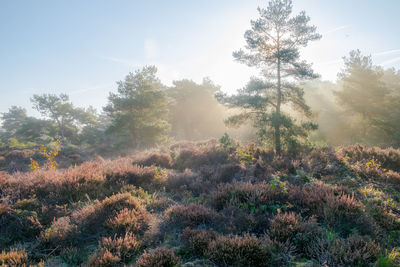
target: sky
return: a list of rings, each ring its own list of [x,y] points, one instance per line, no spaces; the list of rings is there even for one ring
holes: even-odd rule
[[[258,71],[233,61],[232,52],[245,46],[243,35],[250,26],[250,20],[258,18],[257,6],[266,7],[268,0],[148,0],[144,1],[134,0],[57,0],[0,0],[0,112],[6,112],[11,105],[23,106],[31,115],[38,116],[31,108],[30,98],[33,94],[54,93],[67,93],[75,105],[82,107],[93,106],[99,110],[106,104],[108,95],[117,89],[116,81],[123,80],[128,73],[147,65],[157,65],[159,78],[168,86],[172,81],[187,78],[200,83],[204,77],[209,77],[226,92],[232,93],[244,86],[251,75],[257,75]],[[293,0],[293,15],[304,10],[322,35],[322,40],[311,43],[301,51],[302,58],[313,64],[314,70],[321,75],[321,79],[334,81],[343,65],[342,57],[354,49],[360,49],[363,54],[372,56],[374,63],[383,67],[400,69],[400,32],[399,28],[400,0],[337,0],[333,1],[309,0]]]

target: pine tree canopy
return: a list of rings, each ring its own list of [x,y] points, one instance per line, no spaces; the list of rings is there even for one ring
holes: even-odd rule
[[[254,127],[258,129],[258,134],[261,140],[268,143],[274,144],[276,152],[280,155],[282,148],[281,138],[284,140],[283,144],[286,148],[291,149],[297,146],[302,138],[307,137],[309,131],[318,127],[311,122],[302,122],[298,124],[288,113],[281,110],[282,106],[289,106],[310,119],[311,111],[303,97],[304,93],[302,88],[297,83],[302,80],[312,79],[317,77],[308,63],[300,59],[299,48],[307,46],[308,42],[320,39],[321,35],[316,32],[316,27],[309,24],[310,19],[304,12],[292,17],[292,2],[288,0],[272,0],[266,8],[258,8],[260,17],[256,20],[251,22],[251,29],[245,32],[244,36],[246,41],[246,48],[233,53],[233,57],[239,62],[259,69],[261,73],[261,78],[252,77],[248,84],[235,95],[229,96],[221,92],[216,93],[217,99],[223,104],[232,108],[239,108],[242,112],[227,119],[227,125],[239,125],[249,120],[253,121]]]

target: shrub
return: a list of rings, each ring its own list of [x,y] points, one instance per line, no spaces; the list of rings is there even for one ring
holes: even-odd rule
[[[72,202],[85,200],[89,197],[94,199],[99,198],[103,198],[108,191],[104,186],[105,179],[102,166],[100,162],[87,162],[78,167],[72,167],[64,171],[56,171],[52,170],[48,171],[43,170],[27,173],[17,173],[3,181],[0,181],[4,194],[14,197],[17,196],[21,199],[28,199],[35,198],[41,203],[49,205],[60,205]]]
[[[360,225],[360,223],[367,222],[361,220],[364,216],[365,206],[359,201],[355,199],[354,195],[350,195],[342,194],[336,196],[332,194],[328,194],[326,198],[325,203],[322,203],[322,210],[321,214],[325,222],[334,227],[338,230],[347,232],[351,231],[351,229]]]
[[[226,231],[235,234],[241,234],[251,232],[251,233],[260,234],[264,233],[266,228],[268,227],[268,214],[255,214],[250,212],[246,209],[236,206],[229,206],[224,209],[221,213],[225,215],[227,218],[224,223],[228,226]]]
[[[400,253],[399,249],[393,248],[390,252],[386,252],[386,254],[385,256],[381,256],[378,261],[379,266],[384,267],[391,267],[400,266]]]
[[[391,148],[384,149],[377,147],[372,147],[368,148],[367,146],[363,145],[355,145],[353,146],[344,147],[340,148],[340,153],[343,157],[348,156],[352,163],[353,163],[367,159],[374,159],[381,163],[382,167],[387,169],[396,171],[400,173],[400,150]]]
[[[112,266],[119,262],[127,263],[131,260],[136,256],[140,249],[140,243],[136,239],[133,234],[128,232],[124,236],[120,237],[114,236],[114,238],[109,237],[107,238],[103,238],[99,243],[99,248],[92,256],[89,260],[88,265],[91,266]]]
[[[233,163],[229,164],[224,164],[220,166],[217,170],[217,172],[213,175],[212,180],[213,182],[218,183],[224,183],[231,182],[234,178],[238,176],[238,174],[243,174],[245,170],[245,167],[240,164]]]
[[[164,267],[173,267],[177,266],[181,263],[181,259],[175,255],[174,251],[168,248],[164,247],[160,247],[152,250],[148,253],[145,252],[136,262],[136,266],[139,267],[151,267],[155,266]]]
[[[366,237],[362,237],[355,234],[344,240],[341,240],[333,245],[331,249],[331,253],[334,257],[334,262],[337,264],[349,265],[358,266],[364,266],[370,263],[374,263],[381,251],[379,245],[373,241]]]
[[[268,236],[264,236],[262,240],[265,244],[271,248],[272,254],[271,262],[271,266],[291,266],[291,263],[295,261],[298,254],[296,256],[296,250],[298,250],[293,242],[291,242],[288,240],[284,242],[281,242],[275,239],[276,240],[271,240]],[[304,257],[310,258],[309,254],[308,254]]]
[[[90,258],[88,262],[88,266],[99,267],[104,267],[108,266],[110,267],[118,265],[119,262],[120,264],[121,259],[117,256],[112,254],[111,252],[106,249],[104,249],[104,250],[96,252]]]
[[[11,209],[9,205],[5,203],[0,203],[0,216],[6,215],[10,210]]]
[[[188,169],[187,169],[183,172],[175,172],[171,173],[168,177],[166,185],[166,190],[175,192],[180,190],[181,187],[186,187],[191,184],[195,180],[199,178],[200,178],[198,174]]]
[[[216,240],[211,242],[206,253],[207,257],[214,262],[220,266],[269,266],[269,262],[271,258],[271,253],[268,247],[265,246],[260,240],[253,236],[247,235],[243,237],[236,236],[232,237],[222,236],[218,237]]]
[[[195,195],[199,195],[206,192],[209,192],[211,188],[210,182],[206,180],[198,173],[192,171],[187,169],[181,173],[173,172],[169,174],[165,186],[166,191],[176,194],[176,197],[183,199],[184,193],[189,191]]]
[[[42,226],[39,221],[36,212],[32,211],[15,209],[11,209],[8,204],[2,203],[0,205],[0,248],[7,246],[17,241],[26,241],[37,236],[42,228]]]
[[[60,257],[63,261],[69,265],[74,266],[80,266],[85,262],[87,261],[87,253],[86,249],[79,248],[75,247],[66,247],[60,251]]]
[[[65,242],[71,241],[71,238],[76,234],[78,229],[77,225],[76,225],[72,223],[71,222],[69,217],[62,217],[55,220],[54,218],[54,220],[50,227],[45,230],[45,231],[41,233],[41,240],[46,243],[55,246],[59,245]]]
[[[0,253],[0,262],[1,266],[26,266],[24,265],[28,263],[28,256],[24,248],[23,250],[12,249],[11,250],[7,252],[3,251]]]
[[[14,209],[24,210],[35,211],[39,211],[41,206],[39,202],[36,198],[31,198],[33,199],[21,199],[16,202],[13,206]]]
[[[307,186],[299,187],[292,187],[289,191],[289,199],[292,203],[305,209],[310,215],[314,214],[324,222],[333,227],[339,231],[349,232],[352,228],[356,228],[362,226],[372,230],[373,227],[372,222],[367,220],[365,213],[365,208],[364,204],[356,199],[354,194],[346,194],[349,190],[344,187],[334,186],[336,187],[328,186],[321,182]]]
[[[171,226],[184,228],[185,227],[195,227],[201,225],[205,225],[210,226],[219,224],[223,217],[216,212],[201,205],[197,204],[189,204],[186,206],[180,205],[176,205],[172,206],[166,210],[165,215],[165,222]]]
[[[320,264],[325,264],[329,266],[368,266],[376,261],[381,252],[380,246],[368,237],[364,236],[363,237],[355,234],[346,239],[318,239],[308,249],[309,255],[319,260]]]
[[[155,165],[164,168],[171,168],[173,164],[173,160],[169,154],[157,152],[152,152],[151,154],[147,155],[144,157],[137,160],[136,162],[138,165],[149,166]]]
[[[284,203],[287,198],[287,194],[279,187],[273,187],[272,185],[265,182],[257,183],[253,184],[249,182],[235,182],[231,184],[224,184],[217,187],[217,189],[210,194],[210,205],[215,209],[219,211],[230,205],[235,206],[241,206],[246,207],[250,210],[252,205],[256,209],[260,211],[265,211],[266,206],[271,205],[275,203],[280,202]]]
[[[129,193],[120,193],[106,198],[101,202],[95,202],[95,204],[88,205],[78,210],[73,212],[71,216],[73,221],[78,224],[81,229],[83,228],[86,233],[96,233],[102,230],[110,218],[116,217],[119,212],[124,209],[134,209],[138,211],[143,209],[140,204],[138,200]]]
[[[67,204],[60,205],[54,204],[56,205],[52,204],[46,205],[47,204],[42,204],[40,208],[39,219],[43,226],[49,226],[54,220],[54,218],[58,218],[67,216],[71,214],[71,212],[68,208]]]
[[[171,198],[165,197],[158,197],[158,198],[151,199],[153,200],[147,205],[147,209],[150,211],[155,212],[160,212],[164,211],[168,208],[174,204],[174,202]]]
[[[400,186],[400,173],[392,171],[388,171],[384,176],[383,178],[386,183],[386,181],[388,182],[395,185]]]
[[[309,210],[315,212],[320,210],[326,200],[328,195],[334,195],[338,193],[343,191],[338,188],[329,186],[321,182],[317,182],[312,184],[303,186],[294,186],[289,189],[288,195],[291,202]]]
[[[273,170],[278,171],[285,173],[295,173],[295,169],[294,167],[292,158],[285,156],[281,156],[283,157],[274,157],[273,159],[269,164],[272,168]]]
[[[224,134],[219,140],[219,141],[221,148],[226,150],[233,151],[235,149],[236,145],[234,140],[226,133],[224,133]]]
[[[197,169],[205,165],[214,165],[228,163],[229,159],[229,152],[224,150],[218,149],[218,146],[216,142],[208,142],[210,143],[203,144],[199,143],[195,144],[187,144],[182,148],[180,150],[178,155],[175,160],[174,168],[181,170],[188,168],[193,169]]]
[[[200,256],[204,256],[207,251],[207,249],[212,241],[216,239],[217,235],[214,231],[199,230],[187,228],[183,232],[181,237],[185,244],[189,252],[193,255]]]
[[[270,222],[269,236],[272,238],[276,238],[280,241],[284,241],[294,239],[297,233],[301,232],[302,228],[301,224],[302,220],[301,216],[298,215],[292,212],[288,213],[281,213],[276,215]]]
[[[272,239],[282,243],[291,242],[295,246],[297,251],[301,254],[305,254],[306,253],[305,249],[315,239],[323,235],[323,231],[314,218],[308,220],[304,220],[300,215],[299,215],[292,212],[288,213],[280,213],[270,220],[270,227],[268,233],[269,237]]]
[[[118,213],[115,217],[109,219],[107,223],[108,226],[115,231],[120,232],[132,232],[136,234],[143,234],[144,231],[146,231],[149,225],[150,215],[143,209],[129,209],[125,208]]]
[[[68,169],[63,173],[63,177],[60,178],[60,183],[57,187],[55,192],[56,194],[55,199],[59,199],[57,204],[74,202],[87,200],[87,198],[94,199],[101,199],[105,197],[109,192],[110,188],[106,188],[105,185],[106,181],[102,163],[98,161],[92,162],[86,162],[81,165],[77,167],[72,167]]]
[[[372,216],[379,225],[385,229],[390,231],[391,230],[400,230],[400,219],[391,211],[386,208],[381,202],[375,200],[370,200],[367,205],[367,209],[370,216]]]
[[[105,176],[106,174],[108,184],[114,185],[117,184],[130,184],[143,187],[150,186],[154,186],[159,182],[155,180],[155,177],[157,168],[152,167],[141,167],[137,165],[133,165],[131,160],[127,158],[122,158],[120,159],[106,162],[105,167]]]
[[[348,217],[352,217],[357,216],[365,210],[364,204],[354,198],[354,194],[351,195],[341,194],[337,196],[331,195],[327,196],[325,205],[324,206],[324,211],[323,216],[329,221],[334,221],[338,216],[342,215]]]
[[[40,152],[47,160],[43,167],[49,170],[56,170],[56,168],[58,164],[55,160],[55,158],[58,154],[61,149],[61,145],[59,140],[58,140],[51,145],[53,146],[50,151],[49,151],[47,147],[42,145],[40,148]],[[40,170],[40,166],[39,165],[36,161],[31,158],[31,162],[30,167],[31,171],[36,171]]]

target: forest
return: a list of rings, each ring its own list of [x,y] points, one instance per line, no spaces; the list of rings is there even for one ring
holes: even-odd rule
[[[271,0],[258,7],[257,14],[247,25],[242,48],[232,51],[232,61],[257,71],[241,88],[228,92],[209,77],[197,82],[190,77],[173,79],[170,84],[163,82],[157,64],[143,64],[122,76],[109,91],[104,106],[94,106],[88,98],[84,107],[73,102],[70,93],[41,92],[26,96],[31,106],[10,105],[0,116],[0,266],[163,266],[167,267],[186,266],[400,266],[400,70],[374,62],[372,55],[355,47],[341,57],[342,66],[335,81],[323,79],[302,56],[304,48],[324,38],[305,11],[294,12],[295,0]]]

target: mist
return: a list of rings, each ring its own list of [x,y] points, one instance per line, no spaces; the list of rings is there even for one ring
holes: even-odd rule
[[[336,0],[332,1],[286,0],[150,1],[2,0],[0,6],[0,266],[177,267],[358,266],[400,267],[400,37],[398,33],[399,1]]]

